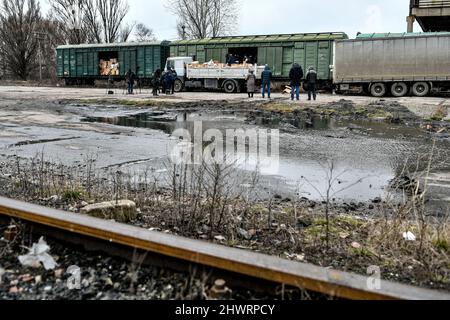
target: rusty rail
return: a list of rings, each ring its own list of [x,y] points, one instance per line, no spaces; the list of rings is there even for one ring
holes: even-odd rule
[[[79,236],[83,236],[104,241],[104,244],[119,244],[130,248],[137,249],[176,259],[184,263],[202,265],[238,275],[296,287],[340,298],[362,300],[450,300],[449,293],[418,288],[385,281],[381,281],[381,290],[370,289],[368,285],[368,278],[358,275],[336,271],[311,265],[289,261],[275,257],[217,245],[209,243],[151,231],[136,227],[76,214],[56,210],[0,197],[0,215],[18,219],[64,232]]]

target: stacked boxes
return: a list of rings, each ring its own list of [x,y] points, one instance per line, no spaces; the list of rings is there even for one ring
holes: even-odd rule
[[[239,69],[246,68],[253,69],[254,65],[252,64],[245,63],[228,65],[229,64],[221,63],[216,60],[212,60],[208,62],[201,64],[201,63],[197,61],[191,62],[190,67],[194,69],[201,68],[226,68]]]
[[[109,60],[105,60],[101,59],[99,65],[100,71],[100,75],[103,76],[107,76],[111,75],[114,76],[118,76],[119,74],[119,64],[117,59],[114,58]]]

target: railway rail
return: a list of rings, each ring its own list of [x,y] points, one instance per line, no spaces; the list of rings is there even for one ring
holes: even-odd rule
[[[82,215],[70,213],[0,197],[0,219],[18,219],[32,225],[35,231],[44,232],[59,238],[108,252],[115,248],[115,254],[119,254],[125,258],[132,252],[139,250],[151,254],[151,263],[177,269],[181,267],[187,270],[195,265],[225,273],[234,278],[243,280],[245,284],[254,283],[262,283],[281,284],[344,299],[367,300],[450,300],[450,293],[413,287],[381,280],[379,289],[370,288],[368,277],[328,269],[243,250],[232,248],[157,232]]]

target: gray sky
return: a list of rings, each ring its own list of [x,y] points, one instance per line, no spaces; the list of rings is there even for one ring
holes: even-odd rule
[[[406,19],[409,9],[409,0],[345,0],[341,1],[333,0],[237,0],[239,4],[239,22],[236,33],[240,35],[288,33],[320,32],[341,31],[346,32],[350,37],[354,37],[357,32],[406,32]],[[167,0],[129,0],[131,9],[127,20],[142,22],[151,27],[160,40],[173,40],[177,37],[175,29],[176,23],[176,18],[167,8]],[[46,0],[41,0],[43,7],[47,7]],[[414,31],[421,31],[417,23]]]

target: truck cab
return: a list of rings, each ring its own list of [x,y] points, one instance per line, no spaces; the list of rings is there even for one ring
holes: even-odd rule
[[[167,72],[170,68],[176,71],[177,75],[177,79],[175,80],[174,87],[175,92],[181,92],[183,89],[186,76],[186,66],[194,62],[194,59],[191,57],[171,57],[167,59],[165,69],[163,69]]]
[[[170,68],[175,70],[179,78],[184,78],[186,75],[186,65],[193,63],[194,61],[192,57],[169,57],[166,62],[165,71],[168,71],[169,69]]]

